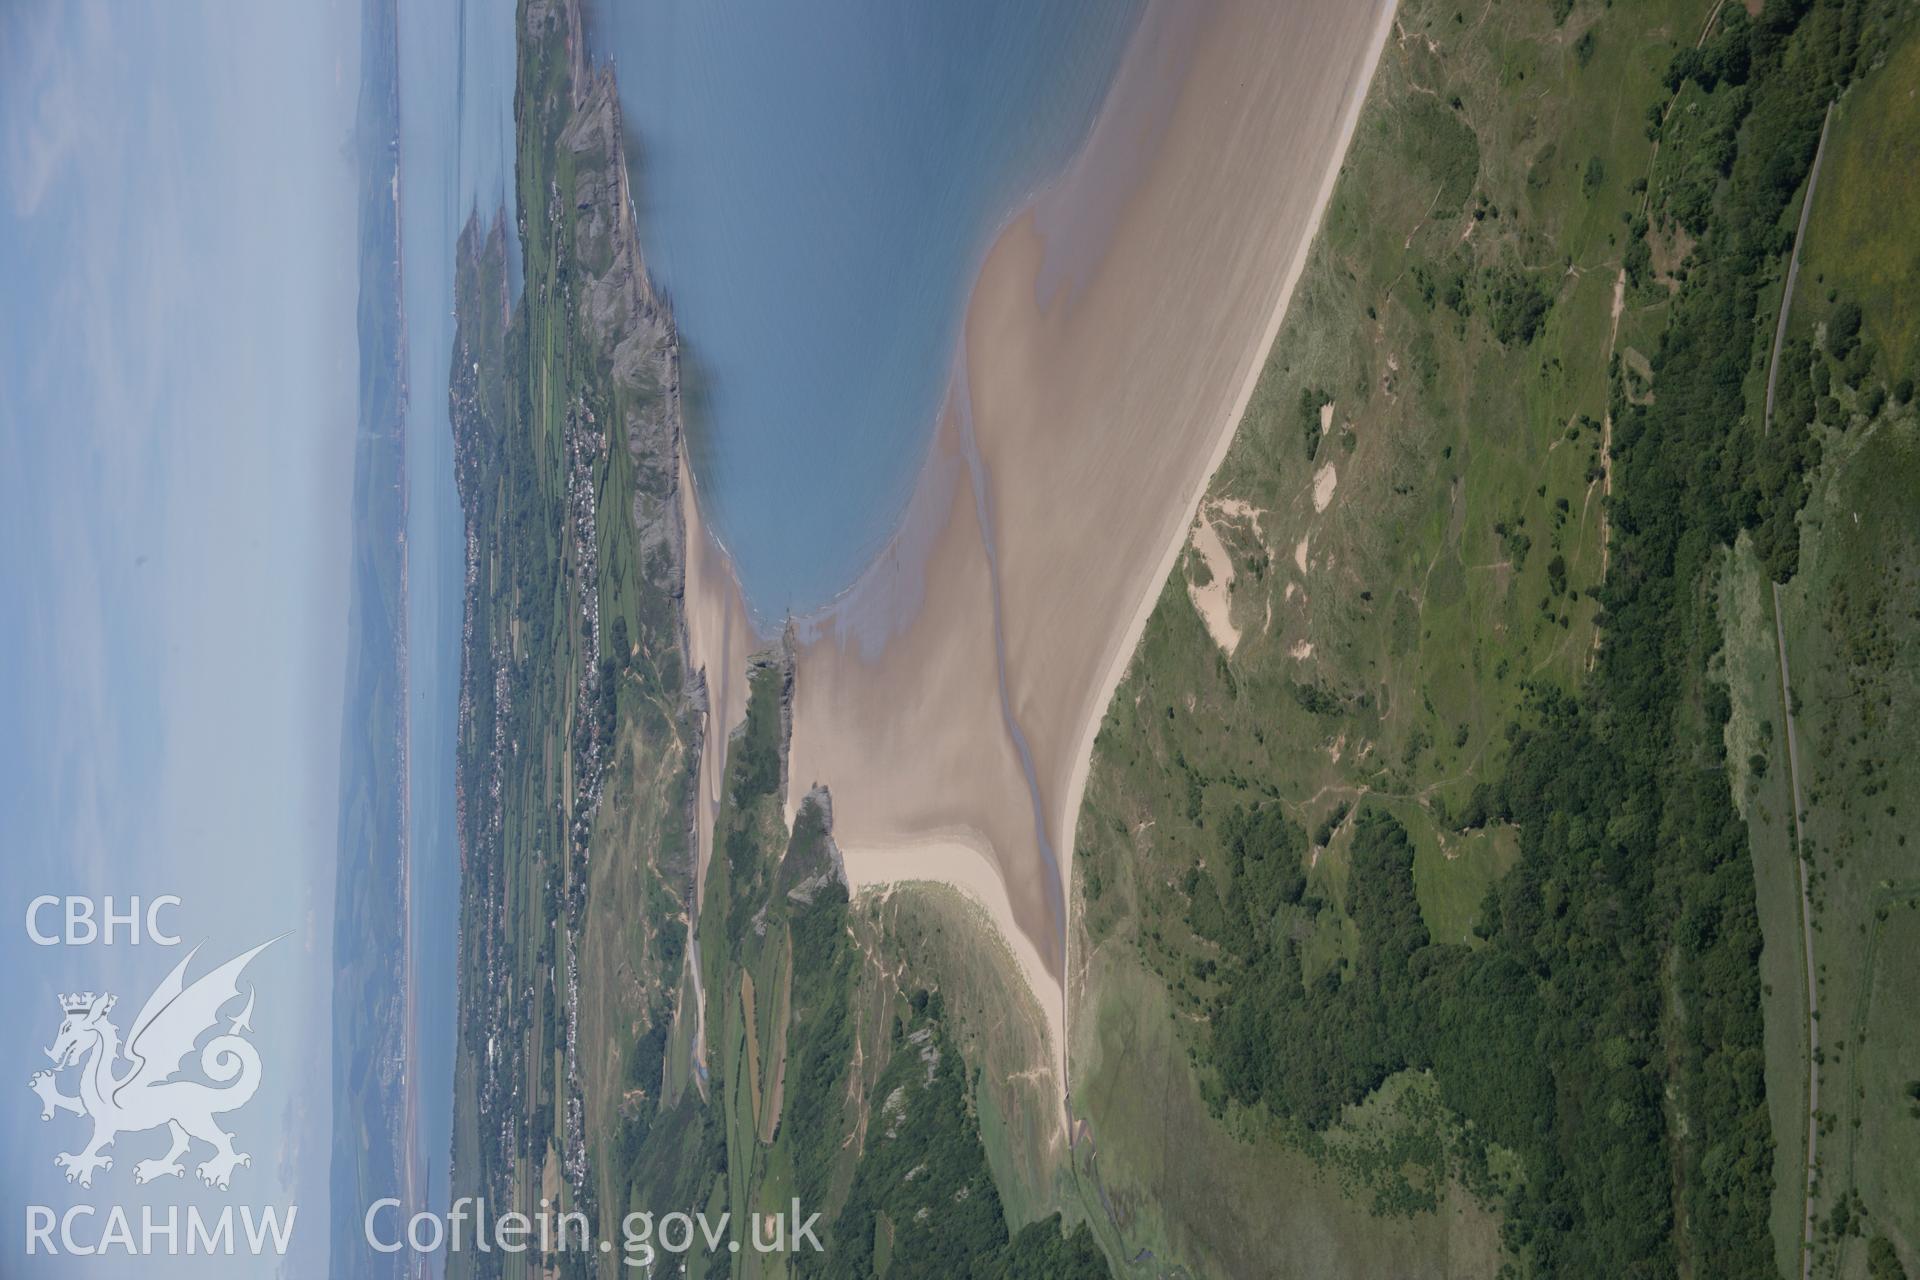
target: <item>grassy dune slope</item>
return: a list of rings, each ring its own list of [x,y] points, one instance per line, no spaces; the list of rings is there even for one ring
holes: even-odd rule
[[[1190,866],[1219,866],[1220,826],[1234,807],[1275,807],[1307,836],[1305,902],[1331,909],[1293,912],[1308,976],[1340,971],[1357,950],[1346,904],[1355,811],[1382,805],[1409,829],[1420,909],[1436,938],[1469,944],[1489,887],[1517,856],[1512,830],[1471,817],[1507,757],[1507,728],[1531,686],[1573,687],[1591,659],[1602,558],[1609,353],[1662,324],[1665,298],[1652,292],[1616,316],[1628,213],[1653,153],[1641,116],[1677,43],[1693,41],[1710,5],[1675,3],[1584,9],[1557,24],[1546,6],[1495,7],[1457,22],[1453,6],[1412,4],[1400,13],[1305,279],[1203,516],[1232,558],[1227,608],[1240,642],[1227,654],[1189,603],[1219,581],[1196,551],[1174,576],[1102,732],[1083,827],[1085,933],[1073,1092],[1095,1125],[1099,1167],[1124,1238],[1212,1274],[1491,1273],[1498,1265],[1497,1224],[1451,1174],[1453,1122],[1422,1103],[1428,1087],[1409,1078],[1329,1142],[1222,1103],[1188,1058],[1202,1052],[1219,948],[1194,929]],[[1170,1107],[1184,1141],[1162,1145],[1159,1112]],[[1276,1211],[1280,1230],[1255,1226]]]
[[[1402,10],[1320,241],[1258,393],[1101,732],[1080,831],[1071,1084],[1093,1139],[1078,1164],[1112,1255],[1209,1274],[1770,1274],[1781,1256],[1782,1170],[1768,1131],[1792,1132],[1777,982],[1792,975],[1776,933],[1797,911],[1780,897],[1729,798],[1727,724],[1751,724],[1722,683],[1730,667],[1713,601],[1734,535],[1763,581],[1819,556],[1821,426],[1789,415],[1764,439],[1757,409],[1801,183],[1828,100],[1875,62],[1905,10],[1879,1],[1742,6],[1616,2],[1532,6],[1409,5]],[[1803,366],[1789,397],[1797,409],[1829,393]],[[1848,383],[1884,401],[1899,370]],[[1892,346],[1899,321],[1885,314],[1865,331]]]

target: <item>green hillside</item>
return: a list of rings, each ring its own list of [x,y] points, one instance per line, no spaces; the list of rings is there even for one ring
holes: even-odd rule
[[[1232,647],[1209,632],[1192,602],[1223,576],[1193,552],[1174,573],[1100,734],[1075,858],[1081,924],[1072,1092],[1099,1145],[1110,1254],[1146,1249],[1205,1274],[1769,1275],[1797,1271],[1797,1212],[1782,1246],[1779,1143],[1793,1142],[1791,1028],[1805,1023],[1768,978],[1799,930],[1769,907],[1772,873],[1730,786],[1728,657],[1752,638],[1715,600],[1731,548],[1796,592],[1822,574],[1827,479],[1842,448],[1876,452],[1876,480],[1911,500],[1910,471],[1862,420],[1899,411],[1898,305],[1863,327],[1878,356],[1799,342],[1771,433],[1761,420],[1774,320],[1805,179],[1829,101],[1867,96],[1908,9],[1887,4],[1616,3],[1402,8],[1307,272],[1249,412],[1200,513],[1230,550]],[[1904,684],[1898,609],[1877,605],[1877,643],[1854,675]],[[1855,535],[1881,558],[1904,544],[1892,498]],[[1893,742],[1850,724],[1831,733],[1885,762]],[[1844,1238],[1883,1206],[1833,1217],[1823,1176],[1821,1222]],[[1248,1229],[1279,1181],[1285,1193],[1275,1232]],[[1876,910],[1860,899],[1839,914],[1852,933]]]

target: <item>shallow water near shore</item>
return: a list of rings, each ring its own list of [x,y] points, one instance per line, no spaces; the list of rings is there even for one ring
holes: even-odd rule
[[[655,282],[670,297],[688,357],[687,402],[693,468],[705,518],[729,552],[749,604],[762,626],[818,608],[848,587],[894,532],[933,434],[975,273],[997,229],[1067,164],[1092,127],[1143,6],[1142,0],[991,1],[951,6],[844,0],[813,6],[673,0],[658,4],[619,4],[593,3],[595,55],[617,68],[643,247]]]

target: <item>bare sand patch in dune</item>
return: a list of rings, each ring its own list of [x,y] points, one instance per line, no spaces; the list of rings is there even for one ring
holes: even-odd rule
[[[1313,501],[1316,513],[1324,512],[1331,501],[1337,486],[1337,472],[1335,466],[1330,463],[1319,469],[1314,478]]]
[[[1191,542],[1207,568],[1208,580],[1204,585],[1194,583],[1190,577],[1187,584],[1189,596],[1214,642],[1230,658],[1240,642],[1240,633],[1230,619],[1231,590],[1235,576],[1231,559],[1204,507],[1197,517]]]

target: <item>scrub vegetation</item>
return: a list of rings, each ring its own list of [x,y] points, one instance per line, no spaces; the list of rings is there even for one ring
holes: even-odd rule
[[[1215,648],[1178,580],[1168,587],[1102,730],[1076,852],[1082,987],[1075,1093],[1100,1140],[1103,1185],[1151,1207],[1112,1223],[1120,1256],[1140,1242],[1204,1271],[1366,1272],[1380,1238],[1275,1242],[1260,1257],[1228,1253],[1178,1186],[1196,1180],[1232,1197],[1225,1151],[1290,1148],[1353,1175],[1351,1128],[1415,1089],[1440,1105],[1359,1165],[1383,1234],[1424,1242],[1415,1271],[1565,1275],[1771,1275],[1798,1268],[1798,1188],[1784,1255],[1775,1143],[1796,1121],[1768,1088],[1795,1076],[1778,1058],[1806,1014],[1763,987],[1762,950],[1798,947],[1798,922],[1762,933],[1763,855],[1730,785],[1766,747],[1729,746],[1728,649],[1773,640],[1770,613],[1731,635],[1714,597],[1729,555],[1797,595],[1835,522],[1818,496],[1839,450],[1872,449],[1890,492],[1913,474],[1898,445],[1902,374],[1885,336],[1899,328],[1835,285],[1816,322],[1792,329],[1771,425],[1762,413],[1774,322],[1804,186],[1828,106],[1858,81],[1849,113],[1912,28],[1910,11],[1878,3],[1631,4],[1403,8],[1309,269],[1249,414],[1207,501],[1215,530],[1233,529],[1235,652]],[[1899,733],[1857,710],[1905,690],[1911,612],[1856,581],[1840,633],[1873,637],[1846,668],[1874,691],[1839,694],[1851,795],[1882,780]],[[1911,1240],[1882,1171],[1870,1205],[1820,1178],[1825,1260],[1884,1235],[1897,1258]],[[1153,1158],[1121,1096],[1128,1088],[1191,1094],[1208,1116],[1183,1158]],[[1172,1030],[1148,1056],[1108,1016],[1147,984],[1162,992]],[[1837,915],[1865,940],[1898,928],[1893,889],[1867,879]],[[1472,1261],[1448,1189],[1500,1220],[1496,1257]],[[1860,569],[1904,545],[1901,516],[1849,524]],[[1870,973],[1847,990],[1867,1008]],[[1380,1196],[1387,1168],[1406,1188]]]

